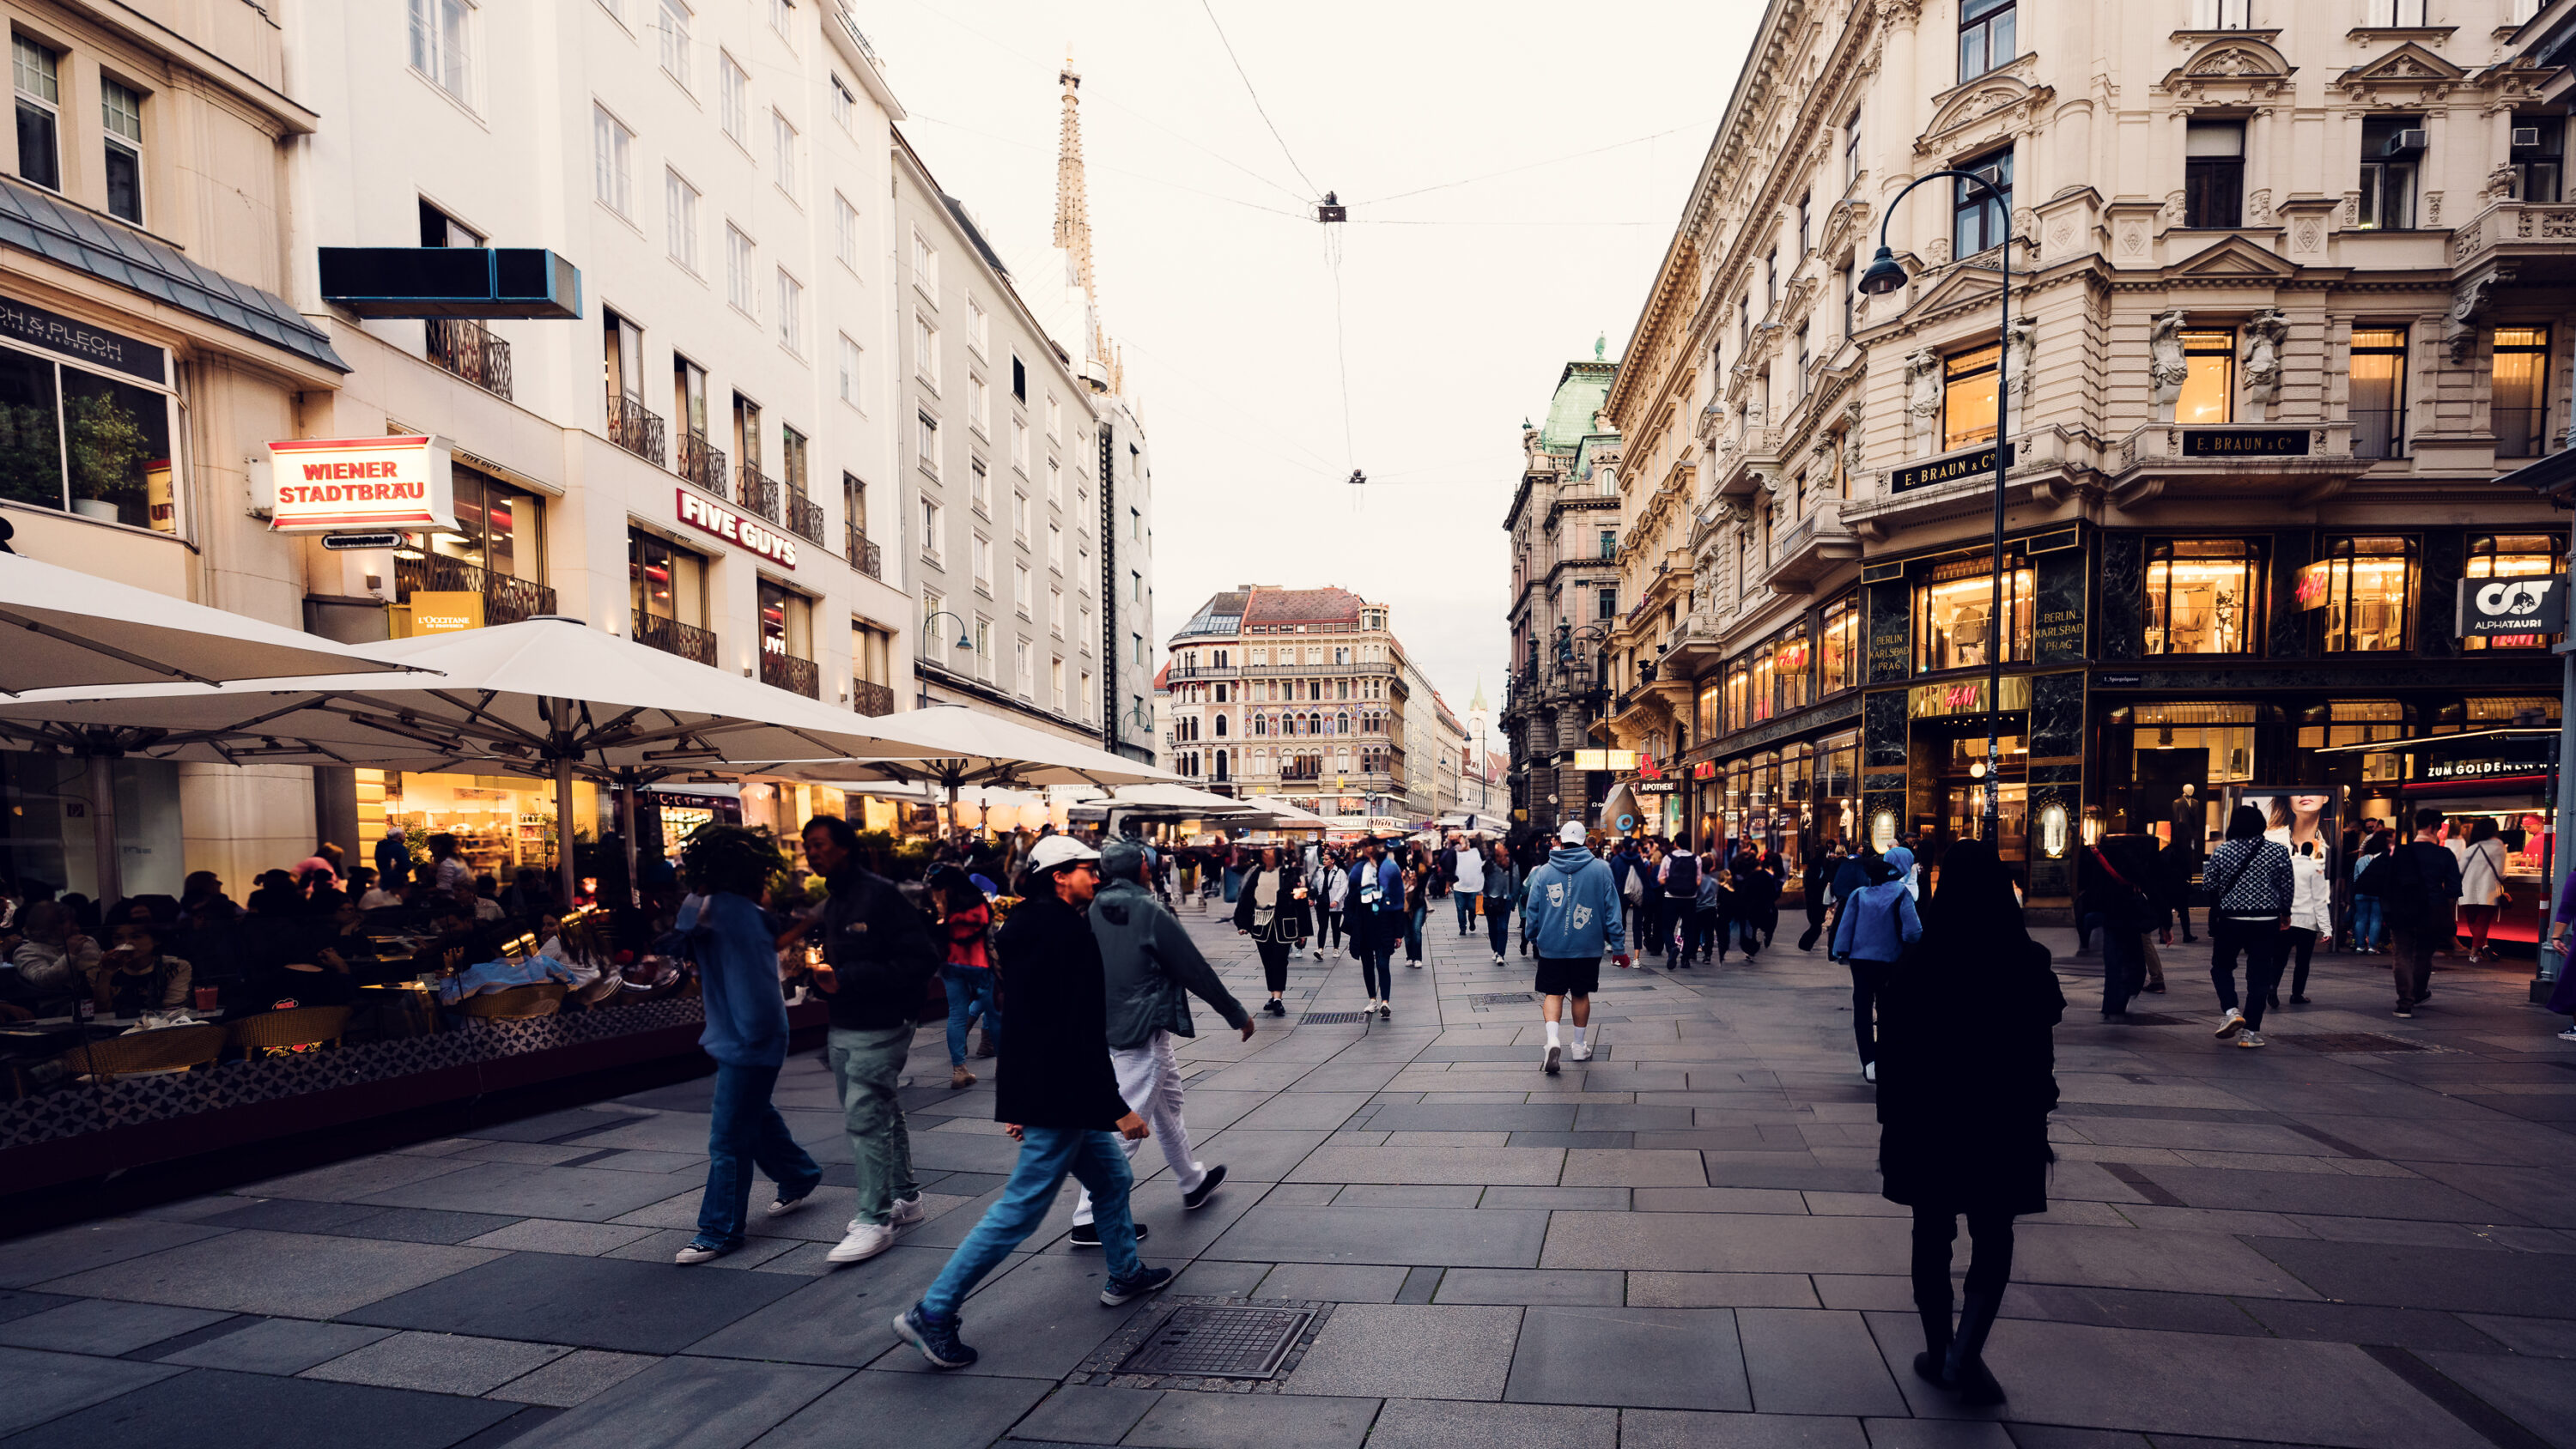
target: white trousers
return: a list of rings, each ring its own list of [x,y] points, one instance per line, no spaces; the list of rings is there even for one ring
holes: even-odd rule
[[[1183,1117],[1183,1085],[1170,1032],[1157,1029],[1146,1046],[1110,1051],[1121,1098],[1148,1123],[1183,1193],[1196,1189],[1205,1175],[1205,1169],[1195,1161]],[[1079,1196],[1072,1221],[1076,1226],[1092,1222],[1091,1198],[1086,1188]],[[1122,1144],[1132,1160],[1141,1143],[1129,1139]]]

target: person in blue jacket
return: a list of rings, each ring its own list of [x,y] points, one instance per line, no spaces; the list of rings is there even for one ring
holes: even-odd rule
[[[1523,880],[1524,912],[1537,953],[1536,989],[1541,996],[1546,1038],[1542,1060],[1544,1073],[1556,1076],[1565,1052],[1560,1037],[1560,1019],[1565,999],[1572,996],[1574,1024],[1571,1057],[1579,1063],[1593,1056],[1586,1040],[1590,996],[1598,987],[1601,954],[1620,943],[1623,920],[1620,890],[1611,865],[1593,855],[1585,845],[1585,828],[1579,820],[1562,825],[1557,848]]]
[[[1402,868],[1392,855],[1387,838],[1371,838],[1364,843],[1364,855],[1350,867],[1347,906],[1352,953],[1362,961],[1365,987],[1369,992],[1368,1010],[1391,1020],[1391,968],[1394,953],[1405,937],[1408,910]]]
[[[1845,961],[1852,977],[1855,1038],[1865,1082],[1876,1083],[1877,1045],[1873,1014],[1874,1001],[1884,992],[1891,971],[1907,947],[1922,937],[1922,926],[1911,887],[1915,859],[1911,851],[1900,845],[1864,865],[1870,881],[1841,901],[1831,954]]]
[[[710,1128],[708,1176],[695,1236],[675,1257],[679,1265],[701,1264],[742,1247],[754,1165],[778,1185],[769,1212],[773,1217],[798,1207],[821,1181],[822,1170],[792,1136],[770,1097],[786,1057],[789,1029],[778,967],[777,938],[759,901],[773,875],[785,869],[785,859],[766,831],[709,824],[694,831],[683,845],[679,870],[692,892],[704,900],[683,907],[675,927],[687,937],[702,985],[705,1024],[699,1043],[717,1063]]]

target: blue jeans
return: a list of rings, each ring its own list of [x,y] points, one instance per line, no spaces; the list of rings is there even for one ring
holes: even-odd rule
[[[1428,906],[1418,899],[1405,914],[1403,928],[1403,942],[1408,962],[1419,962],[1422,958],[1422,929]]]
[[[999,1052],[1001,1024],[997,995],[996,972],[992,969],[948,965],[941,968],[948,1001],[947,1044],[953,1068],[966,1062],[967,1030],[973,1018],[981,1013],[986,1040]]]
[[[754,1165],[777,1184],[782,1200],[804,1196],[821,1181],[821,1169],[793,1138],[770,1098],[781,1067],[718,1064],[712,1104],[708,1177],[697,1227],[698,1241],[730,1249],[742,1245],[752,1180],[750,1170]]]
[[[1471,933],[1475,918],[1477,897],[1475,893],[1453,888],[1451,894],[1457,915],[1459,931],[1462,936]]]
[[[961,1243],[919,1304],[926,1315],[950,1318],[979,1281],[1025,1241],[1046,1218],[1068,1173],[1090,1193],[1093,1215],[1113,1278],[1130,1278],[1142,1271],[1128,1200],[1132,1176],[1119,1133],[1112,1131],[1026,1126],[1017,1164],[1000,1197]]]
[[[2381,897],[2356,893],[2353,898],[2354,904],[2353,943],[2358,950],[2377,950],[2384,944],[2383,905]]]

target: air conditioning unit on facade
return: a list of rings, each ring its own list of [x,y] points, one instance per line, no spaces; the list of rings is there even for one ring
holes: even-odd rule
[[[2428,132],[2419,128],[2397,130],[2389,139],[2384,152],[2386,156],[2393,157],[2416,154],[2426,150],[2428,143]]]
[[[2536,149],[2540,144],[2540,127],[2514,127],[2510,134],[2510,145],[2516,149]]]

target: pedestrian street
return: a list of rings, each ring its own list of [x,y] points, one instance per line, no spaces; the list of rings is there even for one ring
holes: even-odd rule
[[[815,1206],[751,1223],[752,1246],[703,1267],[674,1267],[704,1190],[709,1080],[511,1121],[0,1245],[0,1446],[43,1445],[873,1445],[1398,1446],[1768,1446],[2101,1449],[2269,1443],[2445,1449],[2576,1444],[2576,1229],[2569,1151],[2576,1082],[2518,970],[2445,972],[2415,1021],[2388,1020],[2384,958],[2321,957],[2311,1006],[2278,1012],[2266,1052],[2215,1041],[2205,979],[2169,949],[2169,994],[2142,999],[2141,1025],[2097,1025],[2098,963],[2049,930],[2066,990],[2050,1211],[2021,1221],[2017,1260],[1986,1357],[2010,1399],[1975,1410],[1917,1380],[1904,1210],[1878,1197],[1872,1095],[1855,1070],[1844,969],[1790,941],[1715,970],[1606,969],[1592,1020],[1597,1056],[1544,1077],[1526,957],[1500,969],[1436,901],[1420,971],[1397,967],[1393,1018],[1360,1022],[1359,968],[1340,952],[1298,958],[1283,1018],[1243,1043],[1203,1008],[1183,1055],[1197,1156],[1230,1175],[1203,1209],[1185,1214],[1154,1142],[1136,1155],[1146,1263],[1182,1270],[1167,1294],[1101,1308],[1102,1256],[1065,1245],[1073,1184],[1046,1228],[963,1305],[975,1366],[937,1375],[890,1331],[999,1189],[1016,1151],[991,1118],[992,1080],[952,1091],[939,1027],[916,1036],[905,1099],[929,1216],[878,1259],[835,1271],[823,1259],[849,1212],[848,1144],[817,1052],[797,1052],[776,1094],[796,1135],[828,1169]],[[1267,1378],[1126,1371],[1176,1311],[1233,1303],[1278,1306],[1297,1331]],[[1218,914],[1181,916],[1247,1006],[1264,996],[1254,951]]]

